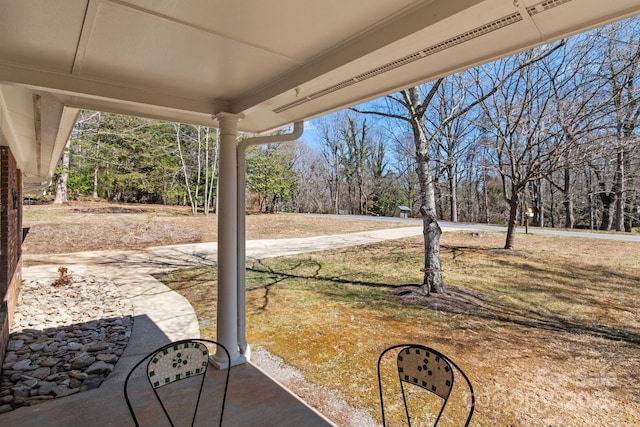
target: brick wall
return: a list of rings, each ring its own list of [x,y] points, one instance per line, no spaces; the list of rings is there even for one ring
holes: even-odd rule
[[[0,360],[3,360],[14,311],[21,282],[22,272],[21,246],[22,242],[22,187],[21,174],[17,167],[15,159],[8,147],[0,146],[0,298]]]

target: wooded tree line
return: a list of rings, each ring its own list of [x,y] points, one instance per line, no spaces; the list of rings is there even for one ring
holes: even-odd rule
[[[208,214],[214,201],[217,178],[217,130],[199,126],[178,124],[98,112],[82,111],[63,155],[57,174],[56,187],[57,199],[72,198],[86,196],[120,202],[130,202],[190,205],[194,214],[199,208]]]
[[[217,129],[213,128],[166,122],[92,111],[82,111],[58,167],[55,185],[56,201],[60,203],[70,198],[89,197],[121,202],[169,204],[190,206],[194,215],[200,212],[207,214],[214,211],[217,192],[218,162],[218,138]],[[285,209],[292,211],[297,182],[294,166],[299,145],[274,145],[262,147],[250,147],[247,151],[247,188],[251,194],[249,208],[269,212]]]
[[[249,208],[269,212],[282,211],[392,215],[399,204],[411,207],[413,215],[426,214],[443,220],[519,224],[528,210],[532,211],[531,225],[628,230],[639,225],[640,155],[637,124],[640,113],[638,84],[640,53],[638,18],[627,20],[409,89],[352,109],[336,113],[311,122],[317,140],[312,145],[301,142],[250,148],[247,153],[247,185],[250,196]],[[71,137],[66,158],[61,161],[60,176],[67,171],[69,196],[94,196],[116,201],[191,205],[193,212],[208,212],[214,207],[217,181],[217,136],[216,129],[84,111]]]

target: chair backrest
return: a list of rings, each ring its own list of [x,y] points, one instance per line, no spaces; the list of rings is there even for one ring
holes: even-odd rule
[[[148,354],[133,367],[127,376],[124,385],[125,399],[136,426],[140,426],[129,397],[128,386],[131,376],[140,365],[147,361],[146,376],[149,383],[169,422],[174,426],[174,422],[157,390],[162,387],[181,380],[200,376],[198,387],[198,393],[195,397],[195,406],[190,426],[194,426],[199,403],[209,362],[210,348],[216,346],[222,349],[226,355],[228,362],[230,359],[229,352],[223,345],[213,340],[201,339],[186,339],[165,345]],[[230,366],[226,373],[220,413],[220,426],[222,421],[228,386]]]
[[[468,416],[466,420],[465,427],[469,424],[474,411],[475,401],[473,389],[470,381],[464,372],[452,361],[440,352],[425,346],[417,344],[400,344],[388,348],[381,353],[378,360],[378,379],[383,425],[386,426],[381,366],[384,355],[393,350],[398,350],[396,357],[397,371],[408,425],[411,426],[411,419],[405,391],[405,384],[412,384],[438,396],[443,400],[434,425],[437,425],[444,410],[454,385],[454,369],[458,371],[465,380],[469,388],[471,399]]]

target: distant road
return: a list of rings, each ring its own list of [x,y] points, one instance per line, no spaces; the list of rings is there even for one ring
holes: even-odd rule
[[[535,234],[574,237],[607,240],[624,241],[636,242],[640,243],[640,235],[629,233],[616,232],[606,233],[598,233],[583,231],[575,231],[560,229],[543,229],[529,226],[529,234]],[[394,217],[360,216],[361,215],[338,215],[316,214],[300,214],[303,215],[340,218],[359,220],[385,221],[405,224],[409,225],[422,226],[422,220],[414,218],[405,219]],[[440,226],[444,231],[467,230],[502,232],[506,232],[507,227],[501,226],[482,224],[458,223],[443,221],[439,221]],[[525,233],[524,227],[517,227],[517,233]]]

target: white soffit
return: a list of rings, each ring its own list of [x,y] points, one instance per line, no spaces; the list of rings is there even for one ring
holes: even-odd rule
[[[213,126],[212,116],[220,112],[243,113],[239,131],[263,132],[396,91],[640,12],[640,0],[235,0],[0,0],[0,95],[4,140],[16,153],[24,173],[42,178],[49,177],[71,128],[70,119],[82,108]],[[40,104],[41,120],[34,113],[34,105]]]
[[[56,93],[64,105],[212,125],[211,116],[222,111],[244,114],[247,118],[239,123],[240,130],[261,132],[382,95],[395,90],[435,78],[640,11],[639,0],[620,0],[604,2],[599,0],[455,0],[280,0],[258,1],[194,0],[183,2],[163,0],[0,0],[0,38],[7,43],[0,44],[0,80]]]
[[[616,2],[613,10],[598,0],[571,0],[529,1],[520,3],[514,2],[485,1],[458,14],[450,20],[439,22],[396,42],[381,51],[374,52],[333,71],[329,79],[315,79],[262,103],[254,112],[255,116],[269,116],[272,112],[288,116],[289,120],[295,120],[298,115],[310,117],[319,111],[335,110],[381,96],[409,86],[418,84],[506,56],[515,52],[557,40],[626,16],[632,16],[640,10],[638,1]],[[371,56],[388,61],[361,72],[371,60]],[[452,20],[460,24],[452,26]],[[397,55],[389,57],[391,51]],[[338,91],[341,96],[333,96]],[[491,3],[496,7],[487,7]],[[262,112],[256,110],[264,108]]]

